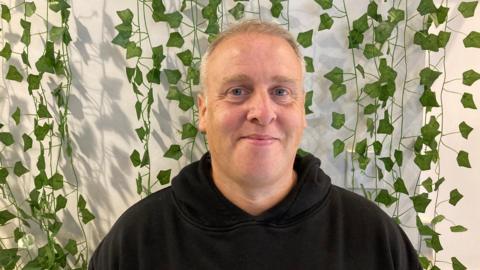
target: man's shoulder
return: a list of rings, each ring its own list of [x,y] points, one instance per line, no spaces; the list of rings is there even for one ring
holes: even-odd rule
[[[332,186],[333,191],[332,198],[332,203],[337,210],[347,219],[362,223],[375,224],[381,226],[392,226],[396,227],[393,219],[383,210],[376,204],[370,200],[352,191],[336,186]]]
[[[117,220],[112,227],[110,231],[105,237],[104,241],[119,241],[121,238],[125,240],[129,237],[135,237],[139,233],[148,231],[152,226],[154,224],[162,224],[171,214],[174,211],[175,207],[172,197],[171,187],[167,187],[155,192],[137,202],[128,208]]]

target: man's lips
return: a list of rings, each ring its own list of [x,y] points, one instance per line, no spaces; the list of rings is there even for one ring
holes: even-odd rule
[[[278,138],[269,135],[259,134],[252,134],[244,136],[243,136],[239,139],[244,140],[245,140],[251,143],[259,145],[268,145],[278,140]]]

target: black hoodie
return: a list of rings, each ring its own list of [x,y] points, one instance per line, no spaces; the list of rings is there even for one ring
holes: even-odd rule
[[[94,252],[89,265],[90,270],[202,269],[215,270],[243,269],[247,270],[264,269],[306,270],[315,269],[415,270],[420,269],[416,252],[400,227],[377,206],[364,198],[353,193],[332,185],[329,177],[319,168],[321,161],[310,155],[295,158],[294,168],[298,176],[297,184],[280,203],[259,216],[251,216],[233,204],[221,194],[212,181],[210,156],[207,152],[200,160],[185,167],[172,181],[172,186],[159,191],[138,202],[122,215]]]

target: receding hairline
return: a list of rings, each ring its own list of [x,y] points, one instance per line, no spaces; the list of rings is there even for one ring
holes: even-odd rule
[[[292,34],[278,24],[256,20],[248,20],[230,25],[228,29],[218,34],[208,47],[202,58],[200,69],[200,75],[201,91],[204,92],[206,81],[207,64],[210,56],[220,44],[233,37],[244,34],[262,34],[280,38],[288,43],[293,50],[299,61],[302,67],[302,74],[306,73],[305,72],[304,59],[295,39]]]

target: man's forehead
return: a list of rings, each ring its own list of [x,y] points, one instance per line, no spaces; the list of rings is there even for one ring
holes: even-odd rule
[[[255,78],[247,74],[240,73],[242,74],[237,74],[229,75],[225,76],[222,80],[222,83],[225,84],[239,82],[249,82],[254,81]],[[274,75],[268,78],[268,79],[276,83],[290,83],[294,84],[298,82],[298,79],[293,78],[293,77],[281,75]]]

